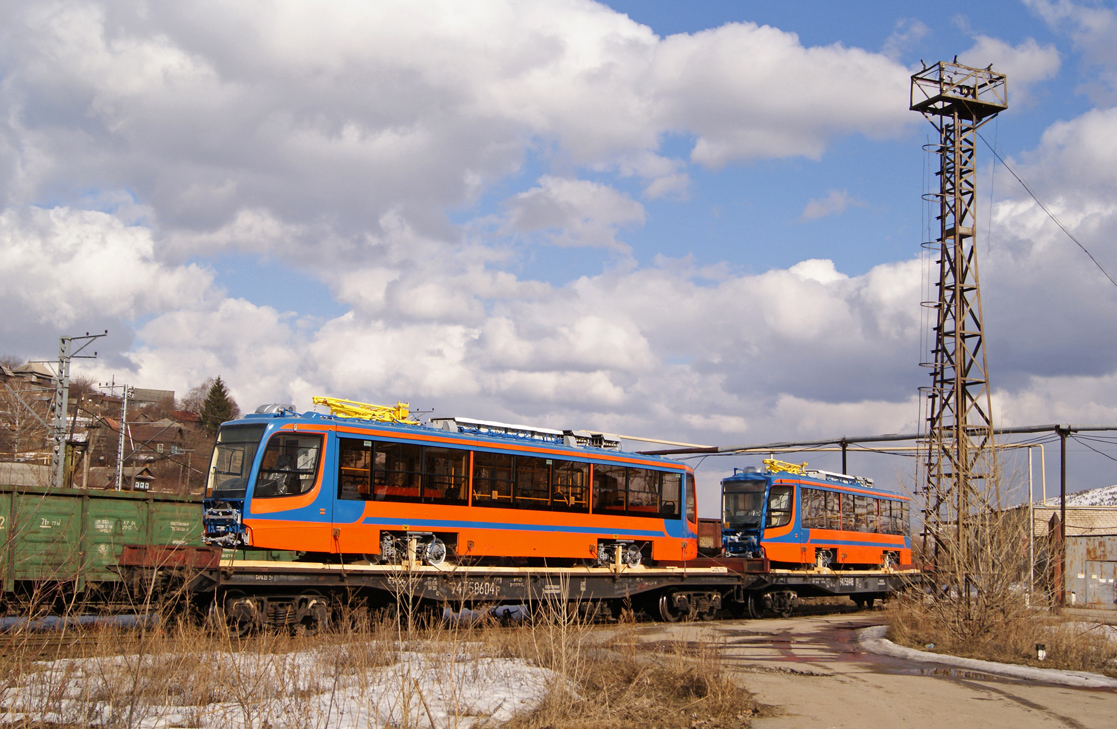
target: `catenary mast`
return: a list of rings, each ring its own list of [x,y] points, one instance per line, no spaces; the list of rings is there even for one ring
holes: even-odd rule
[[[975,151],[978,129],[1007,107],[1006,77],[991,70],[965,66],[954,62],[935,63],[912,76],[910,108],[923,114],[939,132],[937,150],[940,161],[938,192],[928,195],[938,203],[939,237],[924,244],[938,255],[937,301],[926,303],[934,319],[931,355],[932,385],[925,390],[927,407],[926,478],[921,487],[925,500],[924,559],[933,560],[937,572],[968,595],[974,551],[979,543],[979,521],[999,499],[995,467],[991,402],[983,330],[976,241],[976,184]]]

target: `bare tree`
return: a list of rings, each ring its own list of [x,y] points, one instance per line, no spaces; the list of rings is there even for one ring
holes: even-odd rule
[[[191,413],[200,418],[205,401],[208,394],[214,383],[215,378],[211,377],[205,380],[201,383],[191,388],[178,403],[179,409]]]
[[[13,460],[17,454],[49,451],[50,431],[42,422],[49,422],[49,406],[50,392],[41,387],[17,378],[10,378],[0,384],[0,451],[7,460]]]

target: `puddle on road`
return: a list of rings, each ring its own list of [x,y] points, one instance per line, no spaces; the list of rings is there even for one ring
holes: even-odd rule
[[[989,674],[947,667],[935,667],[933,668],[920,668],[912,671],[915,675],[936,676],[974,680],[1004,680],[1003,677],[996,676]]]
[[[1040,682],[1003,676],[866,652],[861,647],[858,640],[858,632],[865,624],[835,626],[810,634],[793,634],[783,631],[771,633],[762,631],[735,629],[721,631],[728,637],[727,646],[731,648],[768,648],[772,652],[759,656],[741,656],[746,661],[761,660],[765,662],[790,664],[811,663],[819,664],[856,662],[877,673],[896,675],[912,675],[961,680],[990,681],[1036,685]],[[805,654],[801,649],[809,649]]]

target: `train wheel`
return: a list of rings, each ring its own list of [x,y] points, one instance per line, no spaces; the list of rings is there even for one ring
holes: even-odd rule
[[[211,605],[209,615],[210,622],[216,629],[225,631],[230,638],[243,638],[248,636],[260,626],[260,616],[256,602],[241,593],[231,593],[225,595],[223,601],[215,600]]]
[[[673,623],[678,622],[687,616],[675,606],[674,593],[666,592],[658,599],[658,610],[660,618],[665,622]]]
[[[758,602],[756,593],[749,592],[746,601],[746,613],[748,618],[753,619],[761,619],[763,616],[763,610]]]
[[[295,635],[304,636],[314,636],[327,629],[329,625],[329,609],[325,599],[316,593],[309,593],[298,598],[297,607],[294,618],[293,631]]]
[[[873,597],[856,597],[852,599],[858,609],[872,609],[875,601]]]
[[[426,545],[423,551],[423,561],[432,566],[437,566],[441,565],[445,562],[447,555],[447,549],[445,543],[436,537],[433,537]]]

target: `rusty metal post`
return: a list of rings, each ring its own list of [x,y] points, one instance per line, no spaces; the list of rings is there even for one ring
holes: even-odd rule
[[[1060,440],[1060,566],[1061,579],[1057,594],[1057,603],[1060,608],[1065,605],[1066,587],[1066,452],[1066,440],[1071,430],[1069,425],[1059,425],[1056,430]]]

